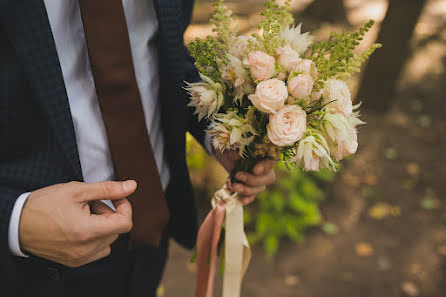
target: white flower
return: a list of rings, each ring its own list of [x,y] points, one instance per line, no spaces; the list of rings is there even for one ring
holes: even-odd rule
[[[333,161],[330,156],[330,152],[327,141],[325,139],[317,130],[312,130],[308,132],[306,137],[300,140],[297,148],[295,152],[296,153],[295,157],[290,160],[292,162],[296,162],[296,166],[301,166],[306,171],[317,171],[324,168],[330,168],[335,169],[335,165]]]
[[[186,91],[190,94],[191,100],[188,105],[196,108],[194,114],[198,114],[198,120],[201,121],[205,117],[210,117],[219,110],[223,103],[224,95],[223,96],[224,87],[222,84],[214,82],[212,79],[201,74],[200,73],[200,77],[204,81],[196,83],[187,83]]]
[[[274,113],[282,108],[286,99],[288,98],[288,91],[286,86],[284,82],[280,80],[276,79],[269,79],[261,82],[257,85],[255,94],[252,94],[248,96],[249,99],[257,109],[265,113]]]
[[[359,119],[360,113],[358,110],[362,103],[361,102],[353,106],[353,112],[349,118],[348,118],[351,123],[353,127],[357,127],[355,126],[366,124],[366,123]]]
[[[326,81],[323,91],[322,92],[323,99],[322,103],[325,104],[330,103],[328,108],[331,108],[338,112],[342,113],[346,116],[350,116],[352,114],[353,108],[350,91],[346,83],[343,81],[335,79],[330,79]]]
[[[278,48],[276,52],[277,56],[277,60],[280,65],[284,67],[284,69],[288,71],[292,71],[302,60],[297,52],[291,48],[289,44],[288,44],[283,47]]]
[[[235,56],[228,54],[226,56],[228,63],[224,68],[222,76],[224,80],[228,81],[234,89],[234,100],[241,102],[241,100],[245,94],[251,94],[255,92],[255,87],[249,76],[248,72],[243,65],[241,60]]]
[[[219,114],[215,115],[216,124],[211,127],[208,131],[208,133],[212,138],[212,143],[214,147],[222,152],[226,150],[239,150],[239,154],[243,157],[245,153],[245,147],[251,143],[258,134],[252,126],[246,122],[246,120],[239,116],[235,112],[231,111],[225,114]]]
[[[327,136],[327,140],[332,154],[338,162],[347,156],[355,153],[358,147],[357,134],[356,126],[364,123],[358,118],[360,113],[356,112],[349,117],[347,117],[339,113],[326,113],[318,128]]]
[[[253,40],[253,41],[257,40],[253,37],[251,36],[239,36],[232,39],[229,45],[229,54],[230,54],[237,57],[241,59],[245,56],[245,50],[249,43],[249,40]]]
[[[285,40],[286,44],[289,44],[298,54],[302,54],[307,50],[308,46],[312,44],[313,38],[308,32],[306,33],[301,34],[301,27],[302,23],[297,26],[288,26],[283,30],[281,32],[281,37]]]

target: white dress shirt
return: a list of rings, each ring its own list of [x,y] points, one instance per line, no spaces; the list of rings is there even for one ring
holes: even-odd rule
[[[61,67],[73,120],[80,160],[84,181],[90,183],[114,179],[114,172],[106,133],[96,94],[94,82],[89,60],[78,0],[44,0]],[[152,145],[156,163],[160,174],[162,186],[166,188],[170,177],[168,167],[164,157],[164,141],[162,135],[160,116],[159,87],[157,49],[152,41],[158,29],[158,24],[153,2],[149,0],[123,0],[123,4],[128,28],[135,71],[145,116],[146,123]],[[19,224],[21,211],[29,193],[24,193],[17,200],[13,209],[9,226],[9,246],[12,253],[17,256],[25,256],[20,249],[19,238]]]

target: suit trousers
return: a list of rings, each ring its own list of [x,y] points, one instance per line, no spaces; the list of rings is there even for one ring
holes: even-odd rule
[[[14,280],[14,284],[5,291],[0,292],[0,296],[5,297],[155,297],[157,288],[160,282],[168,255],[169,238],[166,231],[159,248],[141,245],[136,247],[128,244],[128,235],[121,236],[116,243],[112,245],[112,251],[110,256],[78,268],[69,268],[58,265],[46,264],[40,260],[26,259],[27,264]]]
[[[145,245],[135,246],[127,240],[128,236],[124,236],[114,245],[112,245],[112,252],[109,257],[78,269],[70,270],[66,271],[63,277],[64,281],[63,296],[66,297],[128,297],[155,297],[158,286],[161,280],[168,253],[168,236],[165,235],[159,248],[150,247]]]

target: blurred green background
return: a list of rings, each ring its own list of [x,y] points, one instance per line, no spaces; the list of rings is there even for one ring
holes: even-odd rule
[[[277,166],[278,181],[245,209],[246,230],[253,249],[253,259],[244,284],[243,297],[285,296],[302,297],[393,297],[408,296],[439,297],[446,296],[446,116],[446,0],[296,0],[291,2],[297,23],[303,22],[303,31],[310,31],[318,39],[327,37],[331,31],[354,30],[373,17],[377,23],[363,42],[364,47],[376,42],[384,43],[360,74],[351,79],[350,84],[357,102],[363,101],[362,113],[367,125],[360,127],[359,149],[357,155],[343,162],[342,167],[337,174],[326,171],[311,174],[298,171],[289,172],[284,166]],[[188,162],[195,189],[200,220],[208,212],[212,193],[223,184],[228,174],[188,134]],[[189,262],[192,253],[172,243],[169,261],[162,286],[159,291],[160,296],[193,296],[195,284],[195,265]],[[259,13],[263,8],[263,0],[226,1],[233,12],[243,34],[255,32],[260,19]],[[196,1],[193,22],[185,34],[186,41],[211,34],[211,26],[208,22],[212,10],[211,1]],[[215,297],[221,294],[217,285]]]

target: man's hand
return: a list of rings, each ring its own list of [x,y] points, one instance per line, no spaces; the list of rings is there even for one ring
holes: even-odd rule
[[[228,187],[233,191],[238,193],[242,196],[241,200],[244,205],[251,203],[255,198],[259,194],[265,190],[267,185],[271,185],[276,181],[276,177],[274,167],[277,163],[277,161],[271,160],[263,160],[256,164],[253,170],[253,174],[246,172],[236,172],[235,178],[242,183],[231,184],[230,179],[228,179]],[[238,152],[234,151],[226,151],[223,153],[215,149],[215,156],[225,168],[230,173],[234,167],[236,161],[240,159]]]
[[[40,257],[72,267],[78,267],[108,256],[111,251],[110,245],[118,238],[119,234],[128,233],[132,228],[132,212],[130,202],[125,198],[135,191],[137,186],[135,181],[115,182],[108,181],[90,184],[75,182],[50,186],[31,193],[22,211],[19,229],[20,243],[22,250]],[[102,199],[113,201],[116,211],[110,209],[101,202],[97,201]]]

